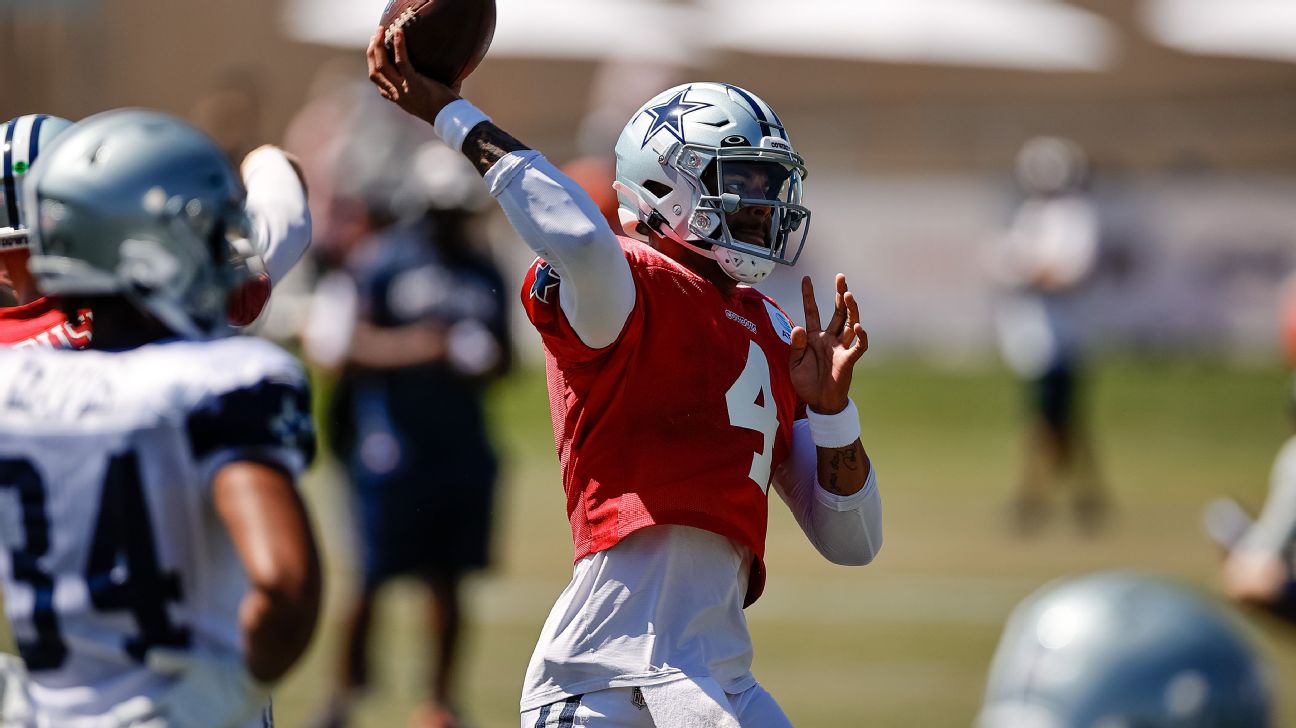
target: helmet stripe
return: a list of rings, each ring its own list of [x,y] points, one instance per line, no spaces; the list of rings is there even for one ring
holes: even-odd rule
[[[727,85],[728,88],[734,91],[744,99],[752,109],[761,127],[763,136],[770,136],[771,129],[766,116],[759,105],[751,95],[741,88],[733,85]]]
[[[39,140],[41,127],[49,116],[41,114],[34,117],[32,127],[31,127],[27,162],[28,166],[34,163],[40,150]]]
[[[754,97],[742,88],[732,85],[727,86],[740,95],[752,108],[757,119],[761,126],[762,132],[764,136],[772,136],[772,128],[777,130],[780,137],[787,140],[787,134],[783,131],[781,122],[770,107],[770,113],[775,119],[775,125],[771,125],[767,116],[761,106],[761,102]]]
[[[4,144],[3,169],[3,180],[8,217],[10,226],[16,228],[19,216],[16,195],[16,180],[13,170],[13,141],[18,119],[9,122],[6,128]]]

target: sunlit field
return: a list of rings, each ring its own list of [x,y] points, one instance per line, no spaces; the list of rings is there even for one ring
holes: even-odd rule
[[[1096,367],[1091,380],[1091,417],[1102,462],[1116,496],[1117,516],[1105,534],[1091,540],[1077,532],[1061,499],[1041,537],[1024,541],[1008,534],[1004,508],[1020,463],[1020,393],[1008,374],[996,369],[958,371],[909,362],[867,366],[857,374],[856,398],[862,415],[866,445],[879,470],[886,511],[886,544],[877,563],[863,569],[831,566],[815,554],[775,496],[769,540],[769,588],[748,614],[756,645],[755,672],[799,726],[968,727],[978,705],[984,675],[1004,619],[1016,601],[1054,577],[1100,568],[1128,567],[1173,574],[1215,591],[1217,554],[1199,531],[1199,510],[1212,495],[1230,492],[1255,507],[1262,501],[1270,462],[1287,431],[1285,375],[1278,368],[1240,371],[1218,364],[1119,360]],[[567,580],[570,548],[541,372],[525,371],[495,390],[496,430],[509,462],[497,517],[496,568],[472,581],[468,606],[472,622],[464,675],[467,717],[477,726],[514,726],[521,675],[546,611]],[[329,583],[326,621],[307,660],[276,697],[279,724],[299,727],[312,717],[331,690],[340,619],[353,568],[344,489],[332,468],[317,467],[305,486],[328,550]],[[391,587],[373,650],[376,685],[356,716],[361,726],[402,726],[416,703],[425,673],[423,600],[411,584]],[[1296,631],[1251,617],[1277,671],[1275,685],[1296,685]],[[1296,691],[1281,689],[1284,725],[1296,725]]]

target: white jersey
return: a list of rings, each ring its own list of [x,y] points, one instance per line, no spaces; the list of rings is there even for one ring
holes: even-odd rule
[[[304,373],[290,356],[265,340],[238,337],[208,342],[164,342],[122,352],[0,349],[0,570],[6,614],[31,677],[30,691],[40,724],[84,728],[103,725],[97,717],[129,697],[161,695],[174,679],[148,671],[142,660],[150,647],[162,646],[220,655],[241,655],[238,607],[248,587],[246,575],[210,499],[210,481],[219,465],[238,459],[256,459],[300,474],[310,459],[314,442]]]

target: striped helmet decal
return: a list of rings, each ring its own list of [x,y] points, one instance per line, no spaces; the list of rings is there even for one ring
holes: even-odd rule
[[[18,180],[27,173],[40,152],[40,133],[42,125],[49,117],[45,115],[30,115],[16,118],[7,123],[4,134],[3,165],[3,182],[5,206],[7,217],[4,227],[16,229],[25,226],[20,223]]]
[[[4,138],[3,163],[3,177],[4,195],[7,214],[4,227],[16,227],[18,223],[17,192],[16,177],[13,170],[13,152],[15,131],[20,119],[14,119],[7,123]]]
[[[745,90],[737,86],[726,84],[725,86],[739,95],[751,108],[757,120],[761,126],[763,136],[775,136],[771,131],[776,131],[777,135],[786,141],[790,141],[779,118],[772,108]]]

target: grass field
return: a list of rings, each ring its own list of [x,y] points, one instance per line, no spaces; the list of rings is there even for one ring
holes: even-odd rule
[[[1098,450],[1117,500],[1118,516],[1106,534],[1093,540],[1080,537],[1061,507],[1043,535],[1027,542],[1007,535],[1003,508],[1020,462],[1019,392],[1009,376],[998,370],[955,371],[907,361],[865,367],[855,377],[866,445],[877,466],[886,510],[886,545],[875,564],[862,569],[831,566],[815,554],[776,497],[771,509],[768,591],[748,613],[756,645],[755,672],[798,726],[967,727],[976,711],[987,666],[1004,619],[1016,601],[1054,577],[1114,566],[1168,573],[1215,590],[1216,553],[1200,534],[1199,510],[1212,495],[1230,493],[1257,507],[1263,498],[1269,465],[1286,432],[1286,377],[1279,369],[1238,371],[1215,363],[1109,361],[1093,372],[1091,409]],[[515,726],[520,680],[543,618],[570,574],[570,548],[541,372],[527,370],[501,385],[494,395],[498,436],[508,462],[497,521],[496,568],[471,582],[468,610],[472,619],[464,677],[467,714],[480,727]],[[341,611],[351,580],[352,563],[344,490],[325,467],[315,471],[306,486],[329,556],[328,608],[322,630],[308,658],[276,696],[280,725],[301,726],[329,694]],[[374,651],[376,687],[360,708],[358,726],[402,727],[418,696],[425,669],[421,595],[410,585],[395,584],[385,602]],[[1251,617],[1274,668],[1284,726],[1296,726],[1296,630]]]

